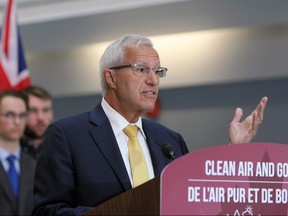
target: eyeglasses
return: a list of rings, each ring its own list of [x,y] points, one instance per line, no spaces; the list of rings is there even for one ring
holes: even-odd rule
[[[8,113],[3,113],[1,114],[6,120],[11,121],[15,121],[17,117],[18,118],[19,118],[20,121],[26,121],[27,117],[27,113],[23,113],[17,114],[13,112],[6,112]]]
[[[130,65],[127,65],[117,66],[109,68],[110,69],[115,70],[119,70],[125,68],[131,67],[136,73],[142,76],[147,76],[151,69],[159,78],[165,77],[168,69],[164,67],[152,68],[145,65],[133,64]]]

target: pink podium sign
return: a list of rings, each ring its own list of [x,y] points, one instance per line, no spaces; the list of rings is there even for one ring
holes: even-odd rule
[[[182,157],[178,158],[166,167],[162,173],[161,178],[161,196],[160,201],[161,205],[160,210],[160,215],[223,215],[228,216],[259,215],[288,215],[288,144],[260,143],[249,143],[251,144],[229,145],[222,145],[192,152]]]

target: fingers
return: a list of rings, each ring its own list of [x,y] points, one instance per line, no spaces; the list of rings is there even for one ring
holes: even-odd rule
[[[253,118],[251,130],[252,130],[251,133],[256,134],[257,131],[260,125],[261,125],[264,118],[264,113],[266,105],[268,101],[268,97],[263,97],[258,105],[254,111],[252,112]]]
[[[257,129],[262,122],[264,118],[264,113],[266,105],[268,101],[268,98],[267,97],[263,97],[257,107],[253,112],[253,129]]]
[[[243,111],[241,108],[237,108],[235,112],[234,118],[230,124],[229,137],[230,135],[230,143],[249,143],[253,139],[257,132],[260,124],[262,123],[264,116],[264,112],[266,105],[268,101],[268,97],[263,97],[259,103],[254,111],[242,121],[241,120],[241,119],[243,115]]]
[[[257,116],[261,121],[262,122],[263,120],[265,108],[268,101],[268,97],[263,97],[258,105],[256,111],[257,109]]]
[[[235,111],[234,117],[231,123],[239,123],[243,115],[243,110],[241,108],[237,108]]]

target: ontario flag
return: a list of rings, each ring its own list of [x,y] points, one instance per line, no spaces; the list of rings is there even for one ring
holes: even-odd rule
[[[8,0],[1,30],[0,53],[0,91],[7,89],[21,90],[30,85],[30,78],[25,59],[24,52],[20,36],[19,29],[17,22],[16,11],[16,5],[15,0]]]

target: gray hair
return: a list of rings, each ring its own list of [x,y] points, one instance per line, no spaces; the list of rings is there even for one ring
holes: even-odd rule
[[[141,35],[135,34],[127,34],[118,39],[108,46],[104,52],[100,60],[100,68],[99,66],[101,84],[102,90],[102,95],[105,96],[107,89],[107,84],[104,78],[103,73],[106,68],[108,68],[118,66],[122,64],[125,57],[124,47],[133,47],[137,48],[141,45],[145,45],[150,47],[154,47],[152,41],[148,38]]]

